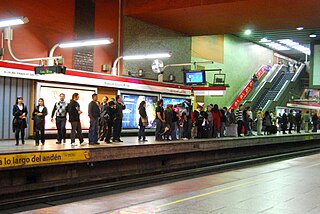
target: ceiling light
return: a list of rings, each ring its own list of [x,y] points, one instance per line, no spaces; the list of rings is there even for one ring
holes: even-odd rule
[[[130,60],[147,59],[151,59],[162,58],[166,58],[171,57],[171,54],[169,53],[156,53],[158,54],[153,54],[139,55],[135,55],[123,56],[123,59],[126,60]]]
[[[274,49],[283,51],[287,50],[291,50],[289,47],[282,45],[276,42],[268,42],[270,43],[266,43],[264,44]]]
[[[19,25],[24,24],[29,22],[27,21],[29,21],[27,17],[14,17],[16,18],[12,18],[0,20],[0,27],[7,27],[17,25]]]
[[[300,30],[299,31],[304,29],[304,27],[302,26],[300,26],[296,28],[296,30]]]
[[[317,36],[317,35],[313,33],[308,36],[311,38],[316,38]]]
[[[61,48],[81,47],[85,46],[89,46],[102,45],[109,44],[113,43],[113,39],[111,38],[101,38],[97,39],[81,40],[69,42],[64,43],[60,43],[58,46]]]
[[[258,42],[263,43],[267,43],[272,41],[270,40],[265,37],[263,38]]]
[[[252,34],[252,30],[248,29],[246,30],[245,30],[244,34],[247,35],[251,35]]]
[[[305,54],[310,55],[310,51],[311,52],[309,48],[302,45],[297,42],[294,41],[290,39],[282,39],[277,41],[281,42],[280,43],[290,47],[291,48],[295,49]]]

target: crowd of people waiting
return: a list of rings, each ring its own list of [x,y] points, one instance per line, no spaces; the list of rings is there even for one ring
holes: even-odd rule
[[[277,116],[271,111],[262,112],[261,108],[257,111],[254,120],[251,107],[244,107],[241,103],[237,110],[233,109],[229,112],[226,106],[220,109],[217,104],[209,104],[205,110],[203,105],[198,104],[196,109],[193,112],[193,107],[190,99],[186,99],[185,102],[176,105],[168,104],[164,107],[164,102],[161,98],[157,103],[155,121],[155,141],[198,138],[237,137],[243,137],[242,133],[246,136],[254,136],[253,131],[253,124],[256,123],[257,135],[263,135],[262,130],[267,135],[274,134],[281,130],[284,135],[288,129],[290,135],[295,130],[299,134],[303,124],[305,133],[309,131],[313,125],[312,132],[317,132],[319,119],[315,111],[311,116],[308,111],[302,116],[299,110],[293,114],[293,109]],[[88,115],[90,119],[90,124],[88,136],[90,145],[98,145],[100,140],[106,143],[117,142],[123,142],[120,137],[122,128],[123,111],[125,107],[124,103],[120,95],[117,95],[115,99],[110,99],[106,96],[99,103],[97,94],[92,94],[92,100],[88,106]],[[59,101],[55,103],[51,116],[51,121],[56,123],[57,131],[57,144],[66,143],[66,122],[68,113],[71,126],[71,144],[76,146],[75,139],[77,134],[80,144],[84,144],[80,120],[80,116],[83,112],[80,109],[78,93],[74,93],[69,103],[65,102],[65,95],[61,92]],[[26,120],[28,113],[27,107],[24,105],[22,97],[17,97],[16,103],[13,107],[13,130],[15,133],[16,145],[19,145],[20,135],[22,144],[24,144],[25,128],[28,126]],[[45,106],[44,99],[40,98],[32,113],[32,119],[34,122],[34,127],[35,145],[45,144],[45,118],[49,111]],[[147,141],[146,136],[145,129],[148,125],[148,116],[146,112],[146,102],[142,101],[139,105],[139,124],[138,140],[143,142]]]
[[[98,103],[98,94],[92,94],[92,100],[88,106],[88,115],[90,119],[90,124],[88,136],[90,145],[96,145],[101,144],[97,141],[105,141],[106,143],[117,142],[123,142],[120,138],[122,127],[123,110],[125,109],[125,106],[121,96],[117,95],[115,99],[109,100],[108,96],[103,97],[102,104]],[[55,103],[51,116],[51,121],[56,123],[57,131],[57,144],[66,143],[66,131],[67,113],[71,127],[71,132],[70,136],[71,140],[71,145],[76,145],[75,140],[77,134],[80,144],[84,144],[84,141],[81,128],[80,115],[83,113],[80,108],[80,104],[78,103],[79,97],[79,93],[74,93],[69,103],[65,102],[65,94],[61,93],[59,96],[60,100]],[[15,132],[16,146],[18,146],[21,138],[21,143],[25,145],[25,130],[27,127],[27,123],[26,119],[29,111],[23,101],[23,98],[19,96],[16,100],[16,103],[13,107],[13,114],[14,118],[12,123],[13,131]],[[34,108],[31,119],[33,120],[33,128],[36,146],[43,145],[45,144],[45,118],[48,113],[48,109],[45,106],[44,98],[40,98],[37,105]]]
[[[230,137],[255,136],[253,129],[254,125],[256,125],[257,135],[268,135],[280,132],[287,135],[287,131],[291,134],[295,129],[297,133],[300,133],[302,124],[305,132],[308,133],[312,128],[312,132],[317,132],[319,121],[316,111],[311,116],[308,111],[302,116],[300,111],[295,111],[295,115],[292,109],[288,113],[285,111],[276,117],[273,111],[268,111],[263,112],[261,108],[256,112],[254,119],[250,106],[246,107],[240,104],[237,110],[233,109],[229,110],[225,107],[221,108],[221,110],[217,104],[209,104],[205,110],[204,105],[197,105],[196,110],[192,111],[191,101],[187,100],[181,105],[175,105],[167,104],[164,110],[163,106],[163,100],[159,100],[157,104],[156,113],[156,131],[155,136],[156,140],[171,140],[197,138],[205,138]]]

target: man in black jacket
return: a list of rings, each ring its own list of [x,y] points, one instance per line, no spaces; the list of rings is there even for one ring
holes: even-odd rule
[[[113,142],[123,142],[120,138],[122,126],[123,112],[123,111],[125,108],[124,102],[123,101],[120,95],[117,95],[116,98],[116,110],[114,123],[113,136]]]
[[[100,114],[100,109],[97,102],[98,98],[98,96],[95,92],[92,96],[92,100],[89,104],[88,109],[88,115],[90,119],[90,124],[88,136],[90,145],[98,145],[98,125]]]
[[[81,145],[83,143],[83,139],[81,127],[80,118],[80,114],[82,114],[82,111],[80,110],[80,106],[78,102],[77,102],[79,99],[79,95],[78,93],[74,93],[72,96],[72,98],[69,103],[67,109],[68,109],[69,117],[69,121],[71,124],[72,129],[71,130],[71,145],[76,145],[75,142],[75,135],[76,131],[80,142]]]

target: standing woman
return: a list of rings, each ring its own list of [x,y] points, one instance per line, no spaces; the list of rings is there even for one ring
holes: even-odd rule
[[[139,110],[140,119],[139,117],[139,127],[138,140],[141,141],[141,138],[143,142],[147,141],[146,138],[145,129],[148,125],[148,119],[146,111],[146,103],[147,102],[143,101],[139,104],[138,110]]]
[[[25,128],[27,128],[27,124],[26,119],[28,112],[27,108],[24,104],[23,102],[23,98],[20,96],[16,98],[16,103],[13,107],[13,114],[14,118],[13,121],[13,130],[15,133],[16,142],[16,146],[20,145],[19,144],[19,135],[21,132],[21,141],[23,145],[25,143],[24,139],[25,133]]]
[[[263,117],[264,118],[262,110],[262,108],[259,108],[259,109],[256,114],[257,122],[257,135],[262,135]]]
[[[44,99],[39,97],[38,104],[35,108],[32,114],[32,118],[34,121],[34,125],[35,141],[35,145],[38,146],[39,146],[40,139],[43,146],[45,143],[45,117],[48,113],[47,109],[44,104]]]

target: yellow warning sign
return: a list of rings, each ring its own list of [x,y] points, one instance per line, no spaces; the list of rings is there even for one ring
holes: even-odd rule
[[[72,150],[68,151],[64,151],[44,152],[22,153],[14,154],[1,154],[0,157],[0,168],[13,167],[25,166],[38,165],[46,164],[61,163],[68,162],[81,161],[90,160],[91,157],[90,150]]]

